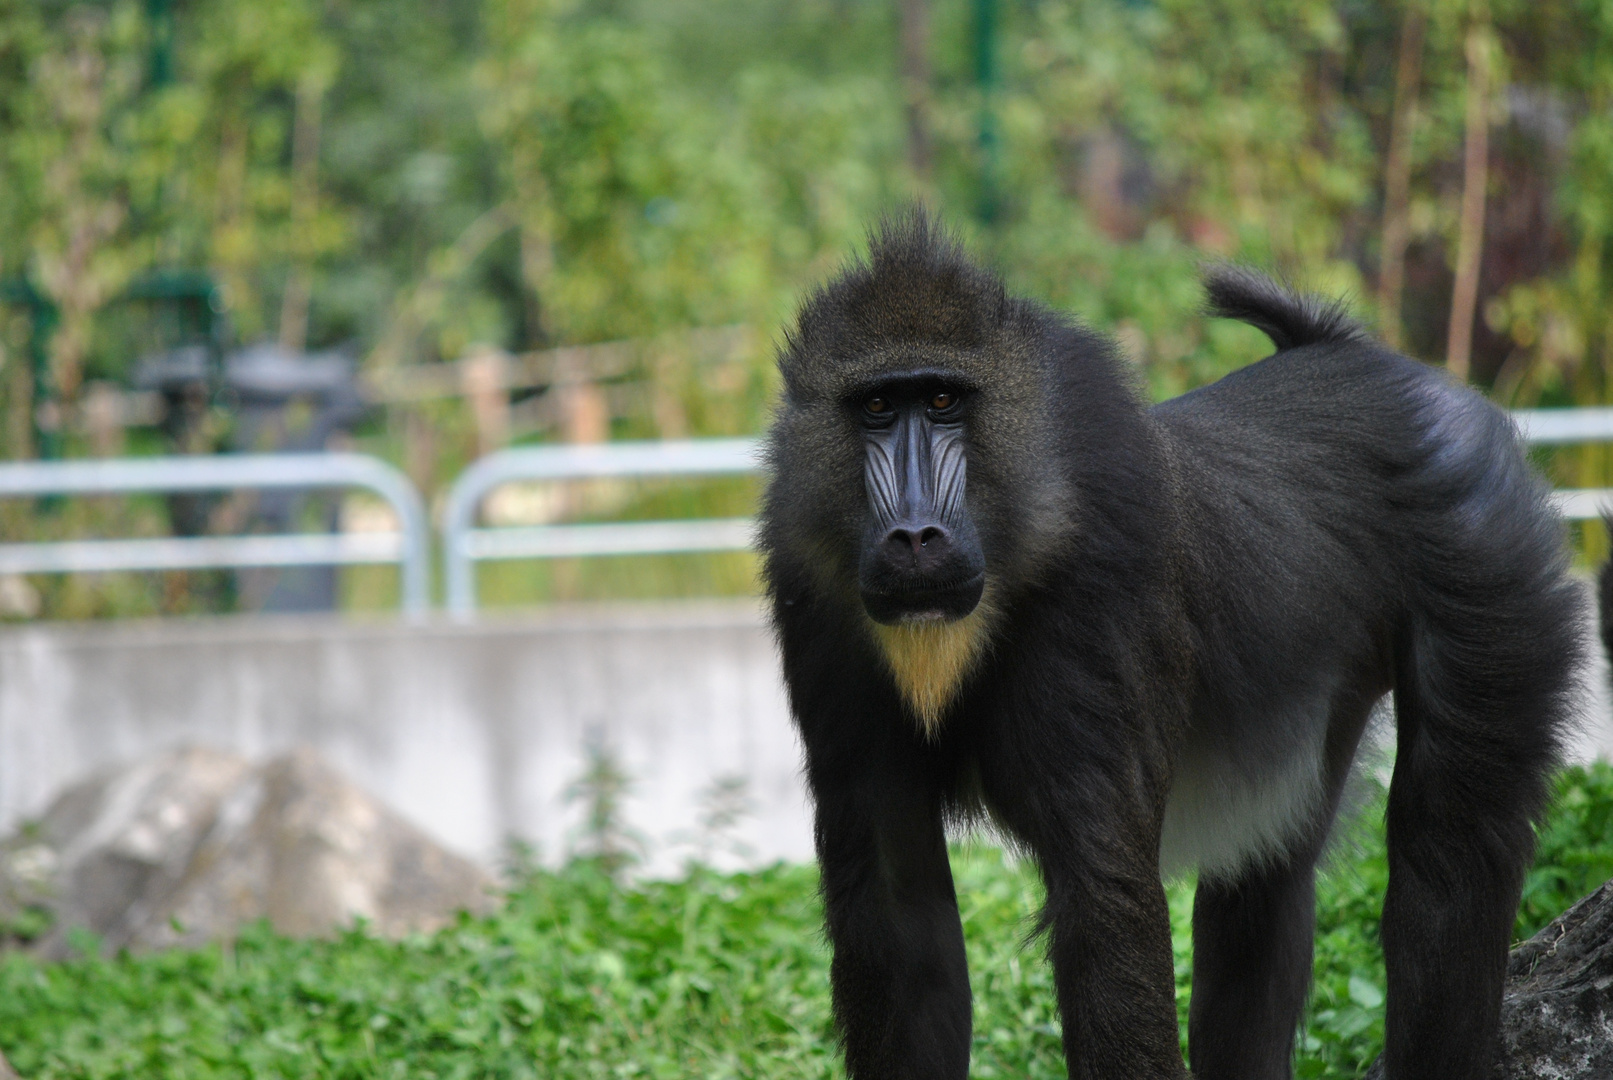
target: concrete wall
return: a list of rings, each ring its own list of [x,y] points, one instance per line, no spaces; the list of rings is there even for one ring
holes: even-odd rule
[[[651,871],[672,872],[697,851],[722,864],[810,857],[809,809],[800,777],[799,751],[780,684],[775,646],[755,603],[744,602],[585,608],[482,621],[476,625],[367,623],[291,616],[89,625],[45,625],[0,631],[0,833],[41,810],[61,786],[101,768],[181,744],[207,745],[258,757],[305,744],[455,850],[493,863],[510,835],[530,839],[550,862],[574,849],[583,808],[565,794],[586,767],[590,741],[611,749],[631,779],[625,815],[652,854]],[[1607,756],[1613,749],[1605,663],[1598,648],[1586,678],[1585,727],[1573,749],[1576,758]],[[707,794],[730,777],[744,777],[749,811],[715,849],[700,822]]]
[[[805,859],[811,854],[809,813],[772,639],[755,604],[744,602],[559,610],[518,620],[416,626],[298,617],[251,617],[131,624],[47,625],[0,632],[0,832],[41,811],[60,786],[102,767],[183,743],[214,746],[256,756],[306,745],[451,847],[482,860],[495,861],[510,835],[533,841],[550,862],[574,848],[583,809],[565,793],[586,768],[590,742],[609,748],[631,779],[625,814],[654,857],[652,871],[671,872],[703,845],[717,862]],[[729,834],[701,828],[702,806],[715,783],[743,776],[748,811]]]

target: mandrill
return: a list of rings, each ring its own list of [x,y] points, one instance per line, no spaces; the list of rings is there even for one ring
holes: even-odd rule
[[[1033,858],[1046,884],[1045,929],[1072,1078],[1182,1078],[1164,873],[1197,871],[1189,1059],[1198,1080],[1286,1079],[1312,967],[1315,871],[1373,705],[1392,694],[1398,746],[1388,807],[1390,878],[1381,925],[1388,975],[1385,1063],[1389,1080],[1480,1080],[1493,1064],[1508,942],[1582,647],[1562,528],[1505,415],[1445,375],[1370,340],[1340,309],[1238,268],[1213,270],[1206,281],[1212,313],[1258,326],[1276,354],[1184,396],[1149,407],[1110,341],[1032,301],[1012,296],[921,212],[880,225],[868,253],[806,299],[779,355],[784,391],[769,441],[771,472],[760,537],[791,707],[804,744],[832,958],[833,1001],[849,1073],[857,1080],[964,1080],[971,1044],[971,996],[945,828],[986,818]]]

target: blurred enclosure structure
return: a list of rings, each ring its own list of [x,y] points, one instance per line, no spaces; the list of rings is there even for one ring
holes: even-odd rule
[[[753,434],[765,423],[777,329],[802,291],[855,249],[868,220],[912,198],[930,202],[1018,287],[1115,333],[1156,396],[1182,391],[1249,361],[1264,349],[1254,330],[1200,319],[1196,268],[1206,257],[1252,260],[1353,300],[1361,316],[1416,356],[1453,367],[1512,407],[1606,402],[1613,182],[1613,4],[1592,0],[0,0],[0,445],[10,458],[348,447],[399,465],[433,503],[470,460],[509,443]],[[319,607],[385,611],[396,601],[390,570],[357,568],[295,580],[216,572],[7,579],[0,608],[12,617],[96,617]],[[358,498],[65,500],[0,506],[4,539],[378,527],[385,508]],[[754,565],[738,555],[500,567],[486,575],[484,604],[753,593]],[[746,512],[754,484],[510,489],[485,507],[492,520],[515,523]],[[1609,478],[1604,446],[1547,454],[1560,485],[1598,488]],[[1582,538],[1593,558],[1607,546],[1598,528]]]
[[[0,453],[13,460],[347,449],[381,458],[409,476],[439,525],[448,487],[477,459],[507,446],[755,435],[766,423],[778,329],[803,291],[856,249],[869,220],[914,198],[929,202],[1018,288],[1114,333],[1152,395],[1165,397],[1218,377],[1266,351],[1258,332],[1201,318],[1196,268],[1207,258],[1250,260],[1351,300],[1361,318],[1414,356],[1449,367],[1511,408],[1609,404],[1613,396],[1613,0],[0,0]],[[17,622],[274,612],[388,613],[399,605],[393,567],[0,575],[0,618]],[[397,531],[387,503],[363,492],[245,491],[0,499],[0,541]],[[479,608],[530,627],[550,617],[513,614],[550,602],[729,601],[762,645],[754,557],[730,552],[488,563],[478,573]],[[743,475],[504,485],[479,505],[486,527],[748,516],[757,482]],[[144,631],[125,625],[7,630],[0,665],[57,698],[0,703],[0,809],[27,812],[16,778],[47,735],[28,725],[81,689],[54,685],[104,639],[132,649]],[[1559,487],[1613,485],[1606,444],[1537,450]],[[314,659],[273,676],[246,668],[223,701],[266,700]],[[572,765],[599,760],[604,720],[573,717]],[[1608,552],[1600,525],[1574,534],[1587,564]],[[86,735],[74,769],[127,740]],[[293,724],[346,715],[334,690]],[[529,694],[561,698],[569,666]],[[238,732],[270,715],[232,704]],[[197,707],[176,680],[170,713]],[[246,620],[218,640],[258,641]],[[577,807],[552,784],[542,805]],[[492,825],[455,834],[481,845]],[[359,763],[358,735],[336,757]]]

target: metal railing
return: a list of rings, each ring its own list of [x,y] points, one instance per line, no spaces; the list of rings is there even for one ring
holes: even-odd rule
[[[1613,407],[1580,407],[1576,408],[1514,410],[1510,413],[1528,443],[1538,445],[1557,445],[1576,442],[1613,441]]]
[[[749,518],[685,520],[492,528],[476,528],[476,514],[484,498],[498,487],[511,482],[691,475],[748,474],[759,470],[759,439],[709,439],[701,440],[534,447],[500,451],[478,460],[456,479],[448,494],[443,523],[443,543],[448,610],[457,617],[468,617],[476,610],[475,565],[480,560],[738,550],[750,547],[754,522]]]
[[[1532,445],[1560,445],[1587,442],[1613,442],[1613,407],[1582,407],[1578,408],[1514,410],[1511,414],[1525,441]],[[1565,489],[1552,492],[1553,500],[1562,516],[1571,520],[1587,520],[1601,517],[1605,509],[1613,509],[1613,488]]]
[[[0,464],[0,498],[17,497],[147,492],[173,493],[240,489],[363,488],[382,496],[396,513],[401,528],[395,532],[175,537],[0,544],[0,573],[70,572],[396,563],[400,566],[402,609],[413,617],[430,610],[429,579],[430,533],[422,501],[412,484],[398,471],[377,458],[351,453],[303,453],[19,462]]]
[[[723,439],[674,442],[647,442],[516,449],[499,452],[479,460],[456,480],[449,493],[443,527],[448,611],[463,618],[476,611],[475,563],[488,560],[735,550],[749,548],[755,523],[750,518],[491,528],[476,528],[476,515],[483,499],[498,487],[511,482],[572,480],[588,478],[750,473],[759,469],[759,439]],[[1514,411],[1512,415],[1527,441],[1538,446],[1613,440],[1613,407]],[[1554,500],[1564,517],[1580,521],[1600,517],[1603,507],[1613,507],[1613,488],[1554,491]]]
[[[385,563],[400,564],[403,611],[416,616],[429,610],[429,528],[420,495],[401,473],[378,459],[348,452],[43,462],[0,463],[0,498],[120,492],[175,492],[253,488],[360,487],[377,493],[392,506],[402,527],[397,532],[186,537],[0,544],[0,573],[15,573]],[[500,451],[476,461],[457,478],[448,492],[442,523],[447,609],[462,618],[476,611],[475,569],[478,562],[491,560],[743,550],[751,546],[755,522],[750,518],[701,519],[479,528],[476,515],[488,494],[512,482],[751,474],[761,469],[760,439],[734,438],[530,447]],[[1613,407],[1514,411],[1512,415],[1527,442],[1538,446],[1613,440]],[[1565,518],[1594,519],[1613,504],[1613,488],[1555,491],[1554,498]]]

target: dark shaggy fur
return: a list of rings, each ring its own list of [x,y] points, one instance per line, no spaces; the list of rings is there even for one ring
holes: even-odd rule
[[[1598,574],[1597,588],[1600,634],[1604,650],[1610,661],[1613,662],[1613,558],[1601,566]],[[1609,536],[1613,538],[1613,513],[1604,512],[1602,520]]]
[[[1509,934],[1581,647],[1559,525],[1504,416],[1468,389],[1371,341],[1333,306],[1296,295],[1245,269],[1214,270],[1207,283],[1214,310],[1264,329],[1280,351],[1212,385],[1149,409],[1108,341],[1005,289],[919,214],[882,226],[869,254],[807,300],[779,358],[786,388],[773,433],[762,539],[786,678],[815,800],[836,1012],[853,1078],[964,1078],[970,1051],[970,991],[943,825],[984,813],[1035,857],[1048,887],[1044,914],[1071,1077],[1181,1077],[1163,869],[1199,868],[1189,1059],[1200,1080],[1286,1078],[1312,961],[1313,871],[1373,703],[1393,693],[1399,743],[1389,807],[1390,880],[1382,928],[1389,973],[1386,1063],[1392,1080],[1478,1080],[1492,1061]],[[857,591],[856,568],[869,523],[858,402],[916,370],[935,371],[968,390],[966,504],[988,567],[982,649],[929,733],[918,722]]]

